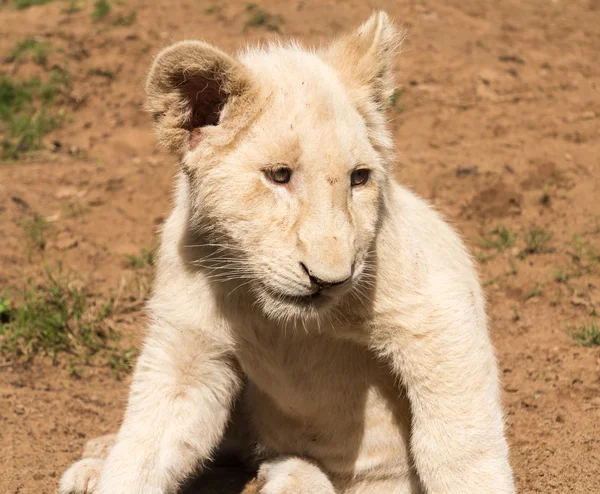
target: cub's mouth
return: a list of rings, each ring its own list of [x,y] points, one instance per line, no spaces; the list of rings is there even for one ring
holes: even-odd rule
[[[308,295],[301,296],[281,295],[283,299],[291,303],[301,304],[308,305],[314,303],[320,299],[327,298],[321,291],[316,291],[315,293]]]
[[[319,290],[311,294],[305,295],[292,295],[275,290],[270,287],[263,286],[264,290],[273,301],[280,305],[291,306],[297,309],[310,309],[317,310],[322,309],[330,305],[336,299],[331,294],[327,294],[324,290]]]

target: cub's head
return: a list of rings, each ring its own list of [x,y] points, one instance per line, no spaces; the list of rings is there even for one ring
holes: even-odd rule
[[[205,247],[198,262],[215,280],[238,283],[242,292],[251,294],[267,316],[280,319],[316,317],[347,295],[367,285],[370,256],[385,207],[392,142],[385,128],[385,114],[394,86],[390,64],[400,38],[385,13],[376,13],[355,32],[339,39],[323,51],[307,51],[296,45],[271,46],[264,50],[252,49],[234,58],[201,41],[185,41],[166,48],[154,61],[147,82],[148,105],[153,114],[160,143],[179,155],[189,188],[190,211],[189,226],[197,242]]]

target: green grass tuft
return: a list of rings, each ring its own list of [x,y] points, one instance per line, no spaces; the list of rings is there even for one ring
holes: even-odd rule
[[[111,369],[119,375],[125,373],[129,373],[133,369],[133,365],[138,352],[135,348],[131,347],[123,350],[116,346],[113,346],[108,352],[106,356],[107,362]]]
[[[521,317],[516,306],[513,306],[512,309],[513,314],[512,318],[513,322],[518,322],[521,318]]]
[[[71,203],[66,203],[62,205],[61,212],[61,216],[64,218],[74,218],[83,216],[89,214],[92,210],[87,206],[78,202],[69,202]]]
[[[94,2],[91,16],[94,21],[99,21],[103,19],[111,12],[112,8],[111,4],[106,0],[98,0]]]
[[[19,221],[18,223],[24,230],[28,250],[30,254],[34,250],[44,250],[46,246],[46,233],[50,225],[48,223],[45,219],[39,216],[36,216],[31,219],[23,220]]]
[[[516,236],[504,226],[498,226],[493,230],[491,230],[485,238],[478,239],[478,243],[484,248],[489,249],[493,248],[501,252],[506,248],[513,246],[516,240]]]
[[[126,14],[119,14],[116,18],[113,23],[113,25],[120,26],[129,26],[133,25],[136,21],[137,16],[137,12],[133,10]]]
[[[402,113],[405,109],[403,105],[398,105],[399,101],[403,95],[405,90],[402,88],[395,88],[390,98],[389,102],[389,106],[391,109],[395,109],[397,113]]]
[[[45,41],[41,41],[31,38],[27,38],[17,44],[13,50],[9,55],[9,60],[13,61],[18,60],[22,60],[30,56],[33,61],[39,65],[43,65],[47,62],[48,54],[48,43]]]
[[[130,369],[135,350],[131,348],[123,350],[118,347],[119,336],[105,323],[105,319],[110,316],[113,309],[112,299],[100,304],[93,304],[84,288],[79,288],[66,277],[60,268],[55,272],[47,270],[43,285],[35,285],[30,281],[22,292],[19,304],[13,304],[7,296],[0,298],[0,353],[11,360],[24,364],[30,363],[39,355],[47,355],[57,364],[60,353],[70,355],[67,367],[72,375],[80,375],[80,371],[76,364],[89,362],[92,357],[102,356],[113,369],[120,372]]]
[[[11,118],[13,114],[22,110],[32,101],[33,97],[32,91],[30,87],[32,83],[26,84],[17,84],[10,78],[2,76],[0,79],[0,118],[3,120],[7,120]]]
[[[283,24],[284,20],[282,16],[278,15],[274,15],[261,8],[259,5],[251,3],[247,5],[246,10],[250,17],[245,21],[244,29],[263,27],[270,31],[279,32],[281,24]]]
[[[548,244],[552,237],[552,233],[534,229],[529,232],[525,238],[526,246],[519,254],[519,259],[525,259],[528,255],[546,253],[550,251]]]
[[[78,0],[69,0],[69,2],[68,6],[61,11],[62,13],[71,14],[80,12],[82,10],[80,6],[79,8]]]
[[[585,347],[600,346],[600,333],[597,325],[592,323],[588,326],[581,326],[574,328],[568,328],[572,338],[580,345]]]
[[[526,294],[526,300],[528,300],[532,298],[540,296],[543,293],[539,283],[536,283],[535,287]]]
[[[50,2],[52,0],[14,0],[14,4],[16,8],[20,10],[28,8],[32,6],[42,5]]]
[[[0,159],[17,159],[24,153],[43,148],[43,136],[60,126],[63,118],[61,112],[53,110],[51,106],[68,82],[68,76],[64,70],[56,68],[50,72],[49,79],[43,82],[38,76],[25,81],[18,81],[7,76],[0,76],[0,130],[1,136]]]
[[[215,3],[206,8],[205,11],[206,14],[211,15],[219,12],[222,11],[222,6],[216,3]]]
[[[108,69],[104,69],[97,67],[93,67],[95,68],[89,68],[88,71],[88,75],[97,76],[103,77],[109,79],[113,79],[114,77],[114,72]]]
[[[132,254],[125,254],[126,265],[131,268],[136,269],[143,269],[147,267],[152,267],[154,264],[154,253],[152,250],[142,249],[138,255]]]

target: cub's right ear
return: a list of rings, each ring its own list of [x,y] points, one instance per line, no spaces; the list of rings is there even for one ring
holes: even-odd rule
[[[247,94],[251,86],[250,78],[244,66],[233,58],[212,46],[201,41],[183,41],[164,49],[154,60],[146,82],[147,106],[153,115],[160,145],[170,151],[182,156],[193,144],[192,137],[199,128],[221,124],[224,116],[224,109]]]

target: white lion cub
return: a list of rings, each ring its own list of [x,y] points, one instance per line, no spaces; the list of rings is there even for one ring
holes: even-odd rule
[[[391,170],[392,139],[386,128],[385,110],[394,87],[390,61],[400,40],[386,14],[377,13],[358,29],[322,51],[307,51],[294,44],[252,49],[234,58],[199,40],[176,43],[157,55],[145,86],[160,142],[181,157],[175,207],[163,229],[154,294],[149,304],[151,322],[133,380],[124,422],[107,459],[85,459],[73,465],[61,479],[60,493],[171,494],[215,454],[229,424],[259,467],[259,491],[264,494],[485,494],[514,492],[500,402],[496,363],[487,331],[483,296],[471,260],[459,238],[427,204],[393,181]]]

